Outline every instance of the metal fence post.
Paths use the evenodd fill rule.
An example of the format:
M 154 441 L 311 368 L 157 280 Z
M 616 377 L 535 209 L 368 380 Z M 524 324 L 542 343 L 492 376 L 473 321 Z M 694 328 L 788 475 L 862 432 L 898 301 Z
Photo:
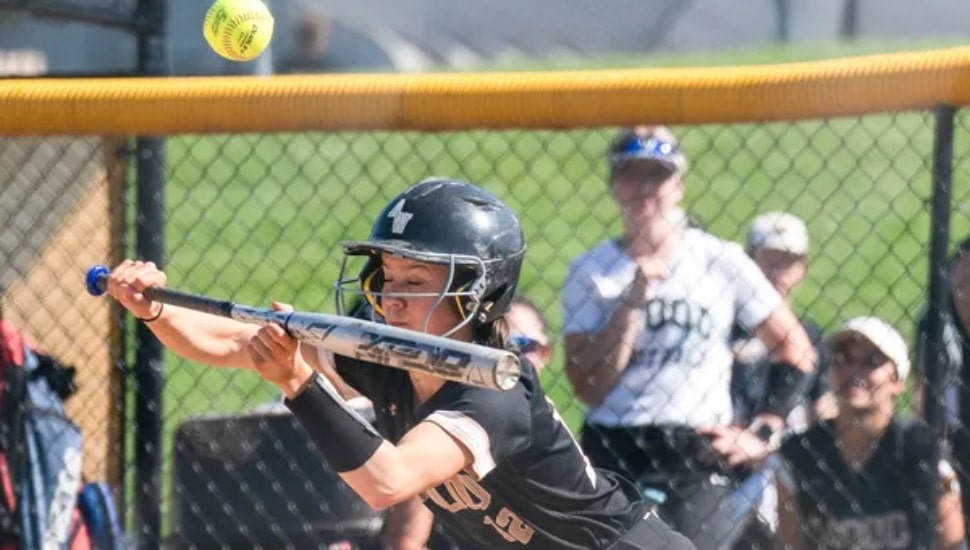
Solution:
M 947 309 L 948 284 L 947 261 L 949 244 L 954 125 L 955 110 L 952 106 L 941 105 L 935 111 L 935 133 L 932 170 L 933 186 L 931 204 L 930 248 L 928 288 L 929 315 L 927 321 L 926 335 L 927 355 L 924 409 L 925 420 L 937 435 L 937 441 L 941 440 L 945 432 L 943 399 L 944 387 L 943 367 L 945 348 L 943 337 L 944 320 Z M 920 531 L 921 543 L 927 548 L 937 548 L 935 525 L 938 512 L 936 504 L 938 478 L 939 446 L 934 444 L 931 455 L 920 470 L 920 499 L 926 508 Z
M 161 544 L 161 514 L 160 510 L 163 418 L 162 397 L 164 382 L 162 345 L 144 324 L 138 323 L 136 331 L 135 384 L 135 522 L 139 548 L 159 548 Z M 154 262 L 161 267 L 164 263 L 164 190 L 166 163 L 165 137 L 157 136 L 139 136 L 136 141 L 137 212 L 136 219 L 136 254 L 141 259 Z M 137 12 L 139 74 L 146 76 L 163 76 L 169 73 L 166 45 L 167 33 L 167 0 L 139 0 Z
M 839 35 L 841 39 L 854 38 L 858 35 L 859 17 L 859 4 L 858 0 L 843 0 L 843 8 L 839 25 Z
M 776 8 L 776 40 L 781 43 L 788 43 L 790 40 L 791 14 L 791 0 L 775 0 Z

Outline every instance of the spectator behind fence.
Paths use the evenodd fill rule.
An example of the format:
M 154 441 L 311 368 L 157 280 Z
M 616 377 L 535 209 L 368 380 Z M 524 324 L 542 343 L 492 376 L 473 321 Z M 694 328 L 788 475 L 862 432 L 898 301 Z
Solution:
M 920 315 L 917 326 L 916 343 L 916 368 L 919 375 L 914 381 L 917 409 L 922 411 L 926 400 L 931 399 L 943 400 L 948 433 L 952 435 L 959 431 L 959 402 L 961 367 L 963 362 L 963 348 L 970 323 L 962 321 L 958 312 L 962 308 L 966 313 L 965 320 L 970 321 L 970 238 L 960 243 L 952 257 L 948 266 L 950 285 L 948 292 L 950 297 L 948 310 L 944 311 L 942 369 L 944 390 L 942 395 L 928 395 L 925 385 L 926 364 L 930 354 L 926 341 L 928 326 L 928 309 L 924 308 Z
M 504 316 L 509 327 L 509 341 L 540 373 L 547 365 L 551 357 L 552 350 L 548 335 L 548 324 L 542 312 L 533 301 L 521 295 L 517 295 L 513 300 L 509 312 Z
M 743 249 L 686 224 L 687 218 L 679 205 L 684 195 L 683 176 L 688 163 L 671 131 L 662 127 L 641 127 L 621 131 L 609 148 L 609 185 L 624 218 L 624 235 L 604 242 L 572 261 L 562 294 L 568 377 L 579 398 L 589 406 L 582 432 L 582 445 L 594 465 L 618 471 L 637 482 L 646 495 L 658 501 L 661 514 L 701 548 L 727 547 L 740 530 L 730 511 L 729 498 L 736 485 L 736 469 L 749 468 L 767 454 L 769 439 L 781 429 L 794 400 L 801 395 L 813 369 L 814 351 L 798 320 Z M 731 363 L 730 332 L 737 321 L 763 339 L 774 360 L 769 370 L 769 397 L 759 409 L 748 431 L 734 426 L 730 387 Z
M 768 212 L 758 216 L 753 220 L 746 238 L 748 255 L 752 258 L 784 300 L 790 306 L 794 291 L 804 279 L 808 268 L 809 238 L 806 224 L 798 217 L 786 212 Z M 771 355 L 762 341 L 740 324 L 735 324 L 731 337 L 734 356 L 731 384 L 731 392 L 735 410 L 735 424 L 746 427 L 755 416 L 765 396 L 768 369 L 771 362 Z M 760 468 L 744 478 L 733 499 L 735 517 L 739 519 L 749 517 L 753 508 L 758 510 L 737 545 L 744 548 L 768 545 L 777 523 L 776 507 L 773 474 L 769 468 Z M 788 430 L 804 430 L 817 413 L 824 411 L 828 417 L 834 416 L 832 394 L 826 391 L 821 362 L 808 391 L 787 417 Z M 816 350 L 820 344 L 822 330 L 811 320 L 801 317 L 800 321 Z
M 956 458 L 970 457 L 970 434 L 960 419 L 961 393 L 967 381 L 963 379 L 964 363 L 970 359 L 970 237 L 959 244 L 950 261 L 949 269 L 948 308 L 944 313 L 942 370 L 944 390 L 941 395 L 930 395 L 925 386 L 926 363 L 929 357 L 929 350 L 926 344 L 928 312 L 924 310 L 920 317 L 917 329 L 917 368 L 920 375 L 915 381 L 915 395 L 917 399 L 917 409 L 922 410 L 927 400 L 936 399 L 943 401 L 948 436 L 953 446 Z M 965 488 L 970 484 L 970 472 L 965 465 L 957 468 L 961 486 Z M 963 510 L 970 510 L 970 495 L 964 494 L 963 499 Z
M 809 239 L 805 223 L 798 217 L 785 212 L 770 212 L 755 217 L 747 236 L 747 251 L 790 308 L 794 291 L 806 277 L 808 267 Z M 735 324 L 732 331 L 732 345 L 735 358 L 732 373 L 731 390 L 735 408 L 735 422 L 748 424 L 756 414 L 764 397 L 767 381 L 767 370 L 771 357 L 763 342 L 741 324 Z M 791 411 L 787 422 L 790 429 L 803 429 L 817 415 L 830 417 L 834 415 L 832 394 L 827 391 L 824 369 L 821 361 L 804 399 Z M 812 319 L 800 317 L 801 324 L 816 350 L 821 343 L 822 331 Z
M 927 424 L 899 419 L 894 402 L 903 390 L 911 366 L 906 343 L 896 330 L 876 317 L 861 317 L 850 320 L 828 337 L 825 343 L 831 387 L 838 402 L 838 414 L 833 420 L 821 420 L 805 432 L 788 437 L 781 448 L 778 486 L 779 540 L 785 548 L 822 548 L 841 549 L 876 548 L 889 550 L 930 547 L 929 537 L 939 537 L 939 547 L 946 549 L 962 548 L 964 536 L 959 484 L 944 452 L 939 462 L 938 517 L 929 522 L 919 509 L 927 504 L 919 497 L 919 474 L 932 452 L 935 436 Z

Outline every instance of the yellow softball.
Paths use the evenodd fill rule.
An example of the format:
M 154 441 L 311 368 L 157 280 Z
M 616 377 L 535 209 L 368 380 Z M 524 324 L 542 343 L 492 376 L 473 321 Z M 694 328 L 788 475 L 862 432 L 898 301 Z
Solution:
M 224 58 L 236 61 L 249 61 L 259 56 L 271 42 L 274 26 L 274 20 L 267 6 L 260 0 L 216 0 L 208 11 L 203 24 L 203 35 L 212 49 Z

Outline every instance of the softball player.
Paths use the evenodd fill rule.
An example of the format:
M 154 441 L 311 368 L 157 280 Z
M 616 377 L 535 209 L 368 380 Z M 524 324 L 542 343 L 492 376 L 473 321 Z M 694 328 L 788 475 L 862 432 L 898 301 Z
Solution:
M 945 458 L 937 464 L 940 482 L 936 503 L 925 503 L 919 491 L 920 471 L 926 468 L 936 436 L 926 424 L 903 421 L 895 413 L 895 398 L 903 391 L 910 368 L 909 352 L 903 338 L 892 327 L 874 316 L 851 319 L 826 339 L 831 386 L 839 403 L 835 420 L 821 421 L 808 430 L 787 439 L 781 448 L 782 463 L 777 475 L 780 542 L 787 548 L 903 550 L 932 547 L 947 549 L 965 548 L 959 484 L 953 469 Z M 937 517 L 927 518 L 924 510 L 935 504 Z
M 387 368 L 299 344 L 278 326 L 256 327 L 146 301 L 140 292 L 148 285 L 165 285 L 165 275 L 150 265 L 126 261 L 109 276 L 109 292 L 135 315 L 148 320 L 148 325 L 168 347 L 188 358 L 215 365 L 253 368 L 287 395 L 286 403 L 333 469 L 371 506 L 380 510 L 419 495 L 449 536 L 463 548 L 520 548 L 577 549 L 688 548 L 692 545 L 647 510 L 635 487 L 621 477 L 592 468 L 540 386 L 534 368 L 525 361 L 521 382 L 510 391 L 497 391 L 450 382 L 424 373 Z M 378 217 L 368 240 L 343 244 L 344 255 L 366 257 L 366 266 L 354 276 L 346 275 L 346 261 L 337 284 L 339 303 L 347 293 L 363 295 L 387 324 L 496 347 L 505 347 L 504 315 L 515 293 L 525 248 L 519 220 L 498 198 L 468 183 L 433 179 L 413 186 L 392 200 Z M 373 403 L 377 430 L 347 407 L 330 380 L 334 373 Z

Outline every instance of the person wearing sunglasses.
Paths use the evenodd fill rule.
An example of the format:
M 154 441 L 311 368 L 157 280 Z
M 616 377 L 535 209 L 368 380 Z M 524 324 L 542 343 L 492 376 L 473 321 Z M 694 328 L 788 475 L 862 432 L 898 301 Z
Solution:
M 550 360 L 552 351 L 547 332 L 548 325 L 542 313 L 534 302 L 524 296 L 518 295 L 512 301 L 510 308 L 505 317 L 509 330 L 508 342 L 515 349 L 535 367 L 540 374 Z
M 675 136 L 666 127 L 639 127 L 622 130 L 608 148 L 609 187 L 621 213 L 625 229 L 619 238 L 606 240 L 571 262 L 562 293 L 567 374 L 577 396 L 588 406 L 582 432 L 582 446 L 594 465 L 617 471 L 637 482 L 643 493 L 657 504 L 660 514 L 702 549 L 729 547 L 745 526 L 732 517 L 730 500 L 740 474 L 767 455 L 770 441 L 777 437 L 792 406 L 803 393 L 814 367 L 815 350 L 796 316 L 742 247 L 690 226 L 681 205 L 688 162 Z M 734 425 L 730 385 L 732 361 L 731 329 L 738 322 L 763 341 L 771 356 L 766 395 L 748 429 Z
M 946 549 L 966 548 L 959 484 L 944 450 L 938 463 L 939 484 L 935 503 L 926 503 L 920 493 L 920 475 L 929 467 L 936 436 L 926 423 L 900 419 L 894 402 L 903 391 L 910 368 L 909 349 L 898 331 L 877 317 L 860 317 L 849 320 L 825 340 L 831 388 L 839 404 L 835 419 L 819 421 L 806 431 L 787 438 L 781 446 L 777 479 L 779 526 L 778 535 L 783 548 L 872 549 L 896 550 L 935 547 Z M 938 514 L 933 519 L 920 511 L 935 506 Z

